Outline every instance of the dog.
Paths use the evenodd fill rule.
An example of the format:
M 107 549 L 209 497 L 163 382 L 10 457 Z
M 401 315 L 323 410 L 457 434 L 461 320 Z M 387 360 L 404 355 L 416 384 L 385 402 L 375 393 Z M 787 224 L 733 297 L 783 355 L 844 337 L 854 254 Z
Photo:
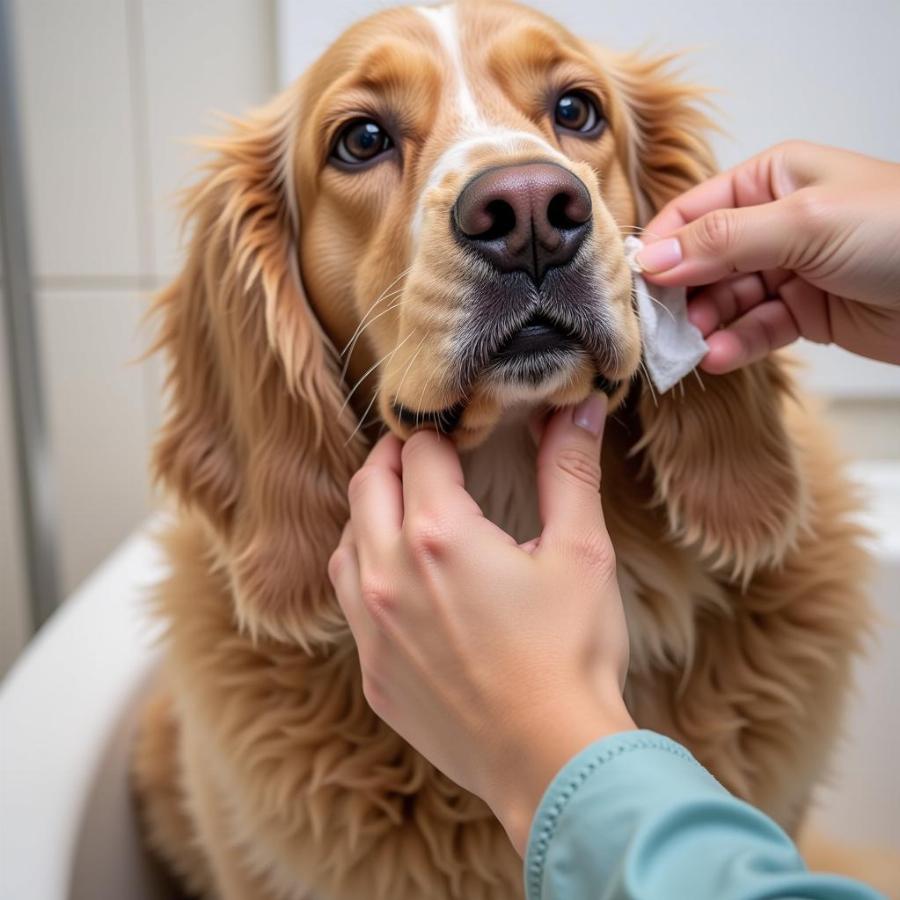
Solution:
M 684 742 L 724 785 L 796 833 L 837 738 L 854 658 L 867 628 L 866 565 L 853 496 L 827 434 L 798 391 L 788 362 L 777 355 L 722 377 L 691 375 L 660 397 L 642 374 L 640 334 L 622 242 L 668 200 L 714 172 L 701 91 L 672 76 L 672 59 L 612 53 L 587 43 L 544 15 L 505 0 L 462 0 L 454 4 L 386 9 L 348 29 L 293 86 L 210 145 L 213 161 L 188 200 L 190 242 L 184 269 L 156 301 L 160 349 L 168 356 L 168 410 L 154 453 L 155 474 L 178 504 L 162 538 L 170 569 L 153 602 L 166 625 L 164 664 L 137 737 L 133 775 L 148 842 L 191 894 L 227 898 L 502 900 L 523 896 L 520 862 L 489 808 L 438 772 L 376 717 L 365 702 L 355 648 L 328 583 L 327 563 L 347 518 L 346 485 L 384 425 L 403 437 L 424 426 L 444 432 L 463 453 L 468 488 L 490 518 L 521 541 L 540 533 L 528 415 L 606 391 L 611 407 L 602 456 L 606 521 L 616 552 L 632 642 L 626 701 L 636 722 Z

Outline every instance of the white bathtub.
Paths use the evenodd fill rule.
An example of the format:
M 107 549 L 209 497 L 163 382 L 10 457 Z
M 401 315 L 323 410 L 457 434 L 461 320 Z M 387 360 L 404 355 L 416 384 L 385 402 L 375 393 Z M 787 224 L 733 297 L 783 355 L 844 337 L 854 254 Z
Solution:
M 0 900 L 154 900 L 175 895 L 140 846 L 126 781 L 127 760 L 135 707 L 159 658 L 154 647 L 155 627 L 147 622 L 143 605 L 146 588 L 159 577 L 163 565 L 144 531 L 127 541 L 48 623 L 12 670 L 0 691 Z M 900 603 L 900 463 L 866 463 L 855 470 L 871 499 L 868 521 L 876 535 L 873 549 L 880 563 L 874 597 L 884 620 L 867 661 L 859 670 L 859 692 L 838 757 L 833 784 L 818 797 L 818 828 L 841 841 L 900 847 L 900 793 L 894 760 L 900 753 Z
M 866 522 L 874 534 L 873 551 L 878 562 L 872 591 L 879 620 L 866 661 L 857 669 L 857 688 L 846 723 L 846 734 L 836 759 L 831 783 L 819 791 L 816 823 L 829 834 L 854 843 L 883 845 L 900 851 L 900 778 L 897 761 L 900 756 L 900 462 L 868 462 L 854 466 L 854 475 L 866 492 L 868 503 Z

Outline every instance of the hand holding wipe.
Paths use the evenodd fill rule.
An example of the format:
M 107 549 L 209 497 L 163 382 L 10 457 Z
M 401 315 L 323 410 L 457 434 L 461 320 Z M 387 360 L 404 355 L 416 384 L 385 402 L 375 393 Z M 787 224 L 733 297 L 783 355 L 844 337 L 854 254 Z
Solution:
M 640 267 L 635 258 L 644 245 L 636 236 L 627 236 L 624 241 L 627 259 L 632 269 L 639 318 L 644 363 L 654 387 L 660 393 L 665 393 L 696 367 L 709 349 L 700 331 L 689 320 L 687 314 L 686 289 L 682 287 L 650 286 L 642 276 Z

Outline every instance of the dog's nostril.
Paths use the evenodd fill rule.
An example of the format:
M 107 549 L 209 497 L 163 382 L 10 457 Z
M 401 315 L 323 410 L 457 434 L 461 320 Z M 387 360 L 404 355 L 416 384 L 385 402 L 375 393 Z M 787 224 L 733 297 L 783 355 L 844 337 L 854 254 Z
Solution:
M 516 226 L 516 215 L 512 206 L 506 200 L 498 199 L 487 203 L 486 210 L 492 222 L 486 230 L 478 234 L 468 234 L 468 236 L 485 241 L 495 240 L 506 236 L 512 233 Z
M 588 195 L 572 194 L 565 192 L 560 192 L 553 197 L 547 207 L 547 220 L 552 227 L 561 230 L 570 230 L 584 225 L 589 219 L 591 214 L 590 199 Z

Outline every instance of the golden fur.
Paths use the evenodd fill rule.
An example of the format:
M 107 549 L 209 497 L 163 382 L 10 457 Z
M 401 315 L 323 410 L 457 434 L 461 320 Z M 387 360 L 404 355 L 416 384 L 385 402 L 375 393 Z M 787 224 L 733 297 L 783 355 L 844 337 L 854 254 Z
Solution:
M 169 410 L 155 453 L 155 473 L 179 502 L 178 518 L 163 538 L 172 570 L 155 599 L 167 626 L 165 667 L 136 749 L 135 778 L 149 842 L 192 892 L 218 897 L 371 900 L 521 897 L 520 863 L 489 809 L 440 774 L 377 718 L 364 701 L 354 647 L 328 584 L 326 566 L 346 517 L 346 487 L 378 426 L 363 422 L 370 406 L 401 435 L 409 433 L 391 409 L 395 396 L 420 410 L 435 410 L 461 398 L 448 350 L 461 323 L 460 282 L 471 267 L 455 250 L 446 225 L 448 210 L 466 178 L 486 165 L 532 158 L 538 144 L 580 176 L 590 190 L 597 222 L 586 254 L 603 279 L 604 313 L 615 342 L 606 369 L 618 382 L 603 452 L 604 504 L 617 556 L 634 645 L 626 698 L 638 723 L 683 741 L 722 782 L 793 830 L 798 826 L 836 738 L 851 665 L 868 617 L 862 586 L 866 562 L 852 518 L 854 502 L 834 456 L 779 358 L 723 377 L 690 377 L 667 395 L 655 398 L 638 374 L 639 346 L 620 234 L 713 170 L 696 91 L 673 80 L 666 61 L 608 54 L 585 44 L 542 15 L 500 1 L 459 3 L 455 18 L 462 63 L 453 77 L 431 18 L 411 9 L 388 10 L 352 28 L 293 87 L 216 143 L 208 174 L 190 196 L 191 245 L 183 272 L 155 304 L 169 365 Z M 464 451 L 470 488 L 491 517 L 522 539 L 537 533 L 531 445 L 521 420 L 508 412 L 523 399 L 475 385 L 455 439 Z M 325 161 L 338 126 L 377 102 L 402 119 L 403 155 L 357 175 L 336 171 Z M 601 97 L 610 128 L 595 142 L 555 137 L 540 110 L 548 79 L 592 87 Z M 467 128 L 460 77 L 477 84 L 480 113 L 493 125 L 526 137 L 479 143 L 429 184 Z M 590 391 L 591 373 L 583 364 L 529 405 L 572 402 Z M 355 337 L 345 378 L 338 351 Z

